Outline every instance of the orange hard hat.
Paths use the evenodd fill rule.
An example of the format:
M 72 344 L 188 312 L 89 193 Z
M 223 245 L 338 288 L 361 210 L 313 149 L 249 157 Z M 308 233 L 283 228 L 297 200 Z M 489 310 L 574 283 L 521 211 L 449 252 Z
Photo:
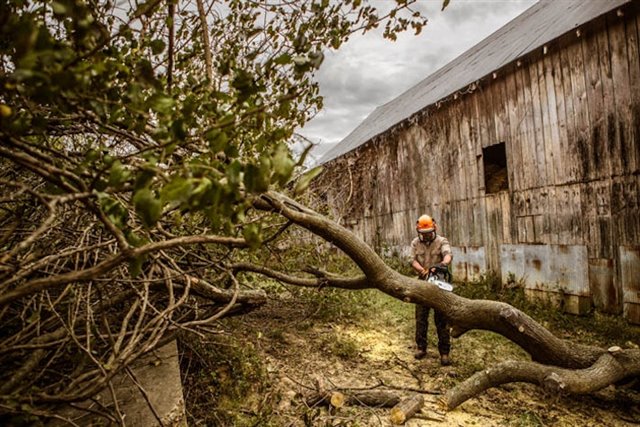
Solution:
M 431 216 L 427 215 L 423 215 L 418 218 L 416 228 L 418 232 L 427 232 L 434 231 L 436 228 L 436 224 L 434 220 Z

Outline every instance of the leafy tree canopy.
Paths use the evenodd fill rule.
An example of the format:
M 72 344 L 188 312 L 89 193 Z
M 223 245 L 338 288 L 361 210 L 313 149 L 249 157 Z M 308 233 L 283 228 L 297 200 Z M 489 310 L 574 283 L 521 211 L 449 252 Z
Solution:
M 314 172 L 292 183 L 303 160 L 294 160 L 287 145 L 294 132 L 323 106 L 313 74 L 322 62 L 324 50 L 338 48 L 354 33 L 384 26 L 383 35 L 393 40 L 398 32 L 411 29 L 418 33 L 427 21 L 410 7 L 415 1 L 397 0 L 383 13 L 361 0 L 240 1 L 184 0 L 162 1 L 0 0 L 0 283 L 0 365 L 0 412 L 48 415 L 52 405 L 84 399 L 103 389 L 114 373 L 180 330 L 203 331 L 216 319 L 259 301 L 260 293 L 240 293 L 233 270 L 227 266 L 234 248 L 257 249 L 281 233 L 284 222 L 273 224 L 250 209 L 266 190 L 291 188 L 297 195 L 303 192 Z

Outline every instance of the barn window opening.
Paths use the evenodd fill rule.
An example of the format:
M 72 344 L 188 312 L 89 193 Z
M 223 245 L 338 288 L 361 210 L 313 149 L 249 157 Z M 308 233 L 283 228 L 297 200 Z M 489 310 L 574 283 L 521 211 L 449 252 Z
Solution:
M 508 174 L 505 144 L 506 143 L 502 142 L 497 144 L 483 148 L 482 152 L 484 171 L 485 193 L 494 193 L 510 189 L 509 188 L 508 183 Z

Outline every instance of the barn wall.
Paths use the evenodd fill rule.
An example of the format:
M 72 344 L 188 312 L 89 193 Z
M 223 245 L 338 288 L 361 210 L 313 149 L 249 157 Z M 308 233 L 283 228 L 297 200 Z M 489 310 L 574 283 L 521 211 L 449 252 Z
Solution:
M 568 311 L 581 312 L 593 305 L 602 312 L 623 313 L 632 321 L 640 324 L 640 143 L 640 67 L 638 37 L 640 25 L 635 3 L 623 9 L 623 15 L 613 13 L 561 38 L 525 58 L 485 78 L 461 92 L 430 107 L 351 152 L 327 164 L 323 180 L 328 186 L 328 197 L 338 216 L 370 243 L 381 249 L 392 247 L 405 253 L 414 234 L 414 221 L 420 213 L 429 213 L 437 219 L 441 232 L 455 245 L 455 276 L 468 280 L 489 269 L 507 278 L 511 273 L 523 278 L 530 293 L 554 293 L 565 299 Z M 482 149 L 502 142 L 506 146 L 508 191 L 486 193 Z

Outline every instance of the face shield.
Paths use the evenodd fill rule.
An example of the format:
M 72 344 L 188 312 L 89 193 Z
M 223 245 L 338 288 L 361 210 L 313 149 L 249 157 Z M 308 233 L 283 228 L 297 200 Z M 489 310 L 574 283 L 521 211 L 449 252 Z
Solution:
M 435 238 L 436 237 L 436 233 L 435 228 L 429 228 L 431 229 L 426 229 L 420 230 L 419 228 L 418 232 L 419 240 L 424 243 L 428 243 L 432 242 Z

